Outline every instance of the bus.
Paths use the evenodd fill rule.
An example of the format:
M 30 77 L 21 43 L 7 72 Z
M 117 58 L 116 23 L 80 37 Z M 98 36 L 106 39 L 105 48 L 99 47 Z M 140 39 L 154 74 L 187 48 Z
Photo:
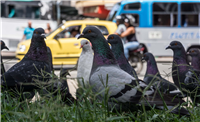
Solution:
M 9 49 L 9 51 L 15 52 L 17 48 L 18 43 L 21 41 L 23 34 L 25 28 L 28 27 L 28 21 L 32 21 L 32 27 L 35 28 L 41 27 L 45 29 L 47 28 L 47 23 L 49 23 L 51 27 L 52 30 L 56 29 L 61 22 L 62 24 L 62 20 L 69 20 L 73 19 L 73 17 L 78 15 L 78 10 L 77 10 L 73 7 L 70 6 L 70 1 L 61 1 L 41 0 L 36 1 L 34 0 L 1 0 L 1 10 L 0 15 L 1 13 L 0 24 L 0 38 L 5 42 Z
M 137 24 L 136 31 L 136 36 L 138 41 L 146 46 L 148 51 L 152 53 L 156 56 L 171 56 L 173 52 L 164 49 L 169 45 L 171 41 L 176 40 L 181 42 L 187 51 L 192 48 L 200 48 L 200 0 L 124 0 L 114 5 L 107 18 L 107 20 L 111 21 L 116 22 L 115 17 L 118 15 L 126 15 L 130 16 L 134 19 L 136 26 Z

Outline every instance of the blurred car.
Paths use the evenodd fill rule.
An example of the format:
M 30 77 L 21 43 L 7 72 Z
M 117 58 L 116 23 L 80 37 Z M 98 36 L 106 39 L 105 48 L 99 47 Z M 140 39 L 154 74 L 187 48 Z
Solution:
M 78 36 L 83 30 L 86 26 L 95 26 L 99 28 L 104 36 L 106 36 L 115 32 L 117 28 L 117 25 L 113 22 L 107 21 L 87 20 L 77 20 L 73 21 L 68 21 L 63 24 L 62 24 L 56 29 L 50 33 L 46 35 L 46 41 L 47 47 L 48 45 L 52 52 L 53 65 L 63 65 L 61 64 L 68 65 L 75 65 L 81 53 L 82 49 L 80 49 L 80 41 L 83 39 L 77 39 Z M 18 45 L 16 52 L 16 58 L 20 60 L 22 60 L 22 59 L 29 49 L 31 40 L 25 40 L 27 41 L 20 42 Z

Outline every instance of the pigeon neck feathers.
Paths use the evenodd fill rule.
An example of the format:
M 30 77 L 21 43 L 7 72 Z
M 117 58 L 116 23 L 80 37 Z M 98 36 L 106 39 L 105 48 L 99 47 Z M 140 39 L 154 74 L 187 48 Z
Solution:
M 109 46 L 104 37 L 100 35 L 98 35 L 98 39 L 97 37 L 95 41 L 91 41 L 93 48 L 94 52 L 94 56 L 93 65 L 95 66 L 108 65 L 113 64 L 117 64 L 113 54 L 110 48 L 109 47 Z
M 200 71 L 200 54 L 197 56 L 193 56 L 192 59 L 191 64 L 193 68 Z
M 127 64 L 127 61 L 124 54 L 123 44 L 111 44 L 112 48 L 112 51 L 116 60 L 118 61 L 116 62 L 120 65 Z
M 49 63 L 49 60 L 47 52 L 47 48 L 46 44 L 44 40 L 40 40 L 36 38 L 37 39 L 33 38 L 32 38 L 31 42 L 30 47 L 26 55 L 24 56 L 27 58 L 32 60 L 45 62 Z
M 147 62 L 147 69 L 146 74 L 150 74 L 160 76 L 160 74 L 158 70 L 156 62 L 154 57 L 150 57 L 150 58 Z
M 174 56 L 173 63 L 173 68 L 178 67 L 179 72 L 182 73 L 186 73 L 189 69 L 189 62 L 188 64 L 186 53 L 184 48 L 183 46 L 180 50 L 176 50 L 175 49 L 174 54 L 173 58 Z

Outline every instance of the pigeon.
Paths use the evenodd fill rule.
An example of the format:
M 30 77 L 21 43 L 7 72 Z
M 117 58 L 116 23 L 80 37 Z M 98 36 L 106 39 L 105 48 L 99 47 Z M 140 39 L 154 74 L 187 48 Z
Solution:
M 196 95 L 200 95 L 200 72 L 198 71 L 197 71 L 190 66 L 187 60 L 187 56 L 184 48 L 181 42 L 177 41 L 172 41 L 168 47 L 165 49 L 172 49 L 174 54 L 173 56 L 172 73 L 172 77 L 175 84 L 175 85 L 179 87 L 179 88 L 184 94 L 188 94 L 193 102 L 194 102 L 194 104 L 200 103 L 200 97 L 196 97 Z M 190 93 L 187 92 L 189 91 Z
M 107 41 L 109 43 L 110 43 L 112 48 L 111 48 L 113 55 L 114 53 L 115 60 L 116 58 L 118 65 L 119 63 L 120 68 L 129 74 L 137 79 L 138 79 L 138 77 L 135 71 L 131 65 L 129 63 L 124 54 L 124 49 L 123 44 L 121 39 L 118 35 L 112 34 L 108 36 Z
M 5 74 L 5 69 L 2 59 L 2 55 L 1 58 L 1 76 L 4 72 Z M 7 46 L 5 45 L 4 41 L 1 40 L 1 50 L 5 49 L 9 50 Z
M 200 50 L 196 48 L 194 49 L 190 49 L 188 53 L 186 53 L 192 57 L 191 65 L 195 70 L 199 70 L 200 72 Z
M 106 40 L 99 29 L 95 27 L 91 26 L 85 27 L 82 33 L 78 38 L 85 38 L 89 40 L 92 44 L 93 49 L 94 53 L 93 65 L 92 68 L 89 81 L 90 84 L 93 88 L 93 92 L 98 94 L 97 98 L 100 100 L 104 100 L 106 94 L 107 95 L 109 96 L 108 104 L 111 106 L 115 103 L 114 107 L 118 103 L 132 103 L 132 105 L 137 104 L 144 104 L 145 106 L 154 105 L 158 108 L 163 109 L 164 109 L 163 104 L 163 102 L 159 95 L 155 93 L 155 91 L 152 87 L 148 87 L 143 81 L 135 78 L 120 68 Z M 168 108 L 171 108 L 178 104 L 183 102 L 184 101 L 179 101 L 179 99 L 173 99 L 173 98 L 163 94 L 163 98 Z M 188 112 L 185 108 L 181 108 L 180 113 L 181 114 L 188 114 Z M 179 109 L 175 109 L 171 112 L 178 113 L 179 113 Z M 123 107 L 125 106 L 120 106 Z
M 47 51 L 49 63 L 50 69 L 51 72 L 53 69 L 52 56 L 51 50 L 47 45 Z
M 51 97 L 54 97 L 60 94 L 61 96 L 61 100 L 67 104 L 70 105 L 76 101 L 73 97 L 69 91 L 69 87 L 66 80 L 66 76 L 69 75 L 70 75 L 68 71 L 68 69 L 61 69 L 60 72 L 60 77 L 58 78 L 59 77 L 54 77 L 47 83 L 49 87 L 48 86 L 46 91 L 50 91 L 48 92 L 53 93 Z
M 93 52 L 92 48 L 90 44 L 87 40 L 82 40 L 81 43 L 81 47 L 79 48 L 82 48 L 82 51 L 78 61 L 77 73 L 77 77 L 79 82 L 79 85 L 83 87 L 86 86 L 88 86 L 89 82 L 89 78 L 92 67 L 93 59 Z
M 38 28 L 34 30 L 33 35 L 31 41 L 30 47 L 28 51 L 25 55 L 23 59 L 19 62 L 17 63 L 13 66 L 6 72 L 2 75 L 1 80 L 1 87 L 2 85 L 4 89 L 17 89 L 18 91 L 27 92 L 32 91 L 35 89 L 39 89 L 37 82 L 36 84 L 37 79 L 39 81 L 48 81 L 49 79 L 50 78 L 46 77 L 45 72 L 50 73 L 50 69 L 48 56 L 47 53 L 47 48 L 46 44 L 44 40 L 45 36 L 44 29 L 40 28 Z
M 153 85 L 155 89 L 159 89 L 162 92 L 168 94 L 181 94 L 181 93 L 177 87 L 172 83 L 165 79 L 161 76 L 159 71 L 154 57 L 152 53 L 151 53 L 148 52 L 144 54 L 142 60 L 145 60 L 147 63 L 147 68 L 143 81 L 147 84 L 153 83 L 155 85 Z

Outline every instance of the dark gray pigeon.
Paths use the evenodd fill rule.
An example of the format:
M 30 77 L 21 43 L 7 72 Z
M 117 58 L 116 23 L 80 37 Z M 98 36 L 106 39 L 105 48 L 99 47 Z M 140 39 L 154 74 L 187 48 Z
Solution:
M 200 50 L 196 48 L 194 49 L 190 49 L 188 53 L 186 53 L 192 57 L 191 65 L 195 70 L 199 70 L 200 72 Z
M 4 72 L 5 74 L 5 69 L 2 59 L 2 54 L 1 57 L 1 76 Z M 1 40 L 1 50 L 5 49 L 9 50 L 7 46 L 5 45 L 4 41 Z
M 174 53 L 173 57 L 172 72 L 172 77 L 174 82 L 179 88 L 183 93 L 188 94 L 194 103 L 200 103 L 200 97 L 196 97 L 196 95 L 200 95 L 200 72 L 193 69 L 189 64 L 187 60 L 187 56 L 184 48 L 180 41 L 172 41 L 168 47 L 165 49 L 172 49 Z M 185 89 L 192 93 L 189 93 L 187 92 L 183 89 Z
M 51 97 L 54 97 L 60 94 L 61 96 L 62 101 L 69 105 L 71 105 L 71 103 L 74 103 L 76 101 L 73 97 L 69 91 L 69 88 L 67 82 L 67 78 L 66 80 L 67 75 L 70 75 L 68 71 L 68 69 L 61 69 L 60 72 L 60 76 L 59 78 L 54 76 L 48 83 L 47 91 L 49 91 L 49 92 L 54 94 L 52 94 L 53 96 Z
M 33 35 L 31 41 L 30 47 L 27 53 L 24 57 L 20 62 L 16 64 L 7 71 L 1 78 L 1 87 L 2 85 L 4 89 L 16 89 L 19 91 L 33 91 L 34 89 L 38 89 L 37 83 L 35 82 L 36 80 L 41 81 L 48 81 L 49 79 L 50 78 L 46 77 L 45 73 L 42 73 L 43 71 L 49 73 L 50 73 L 49 58 L 48 60 L 47 48 L 46 44 L 44 40 L 45 36 L 44 30 L 42 28 L 38 28 L 34 30 Z
M 109 43 L 110 43 L 112 48 L 111 48 L 113 55 L 114 53 L 115 60 L 116 58 L 118 65 L 119 63 L 120 68 L 129 74 L 137 79 L 138 79 L 138 77 L 135 71 L 131 65 L 129 63 L 124 54 L 124 49 L 123 44 L 121 39 L 118 35 L 112 34 L 108 36 L 107 41 Z
M 152 83 L 155 85 L 153 85 L 155 89 L 159 89 L 161 92 L 169 94 L 174 95 L 178 94 L 181 95 L 181 93 L 177 87 L 172 83 L 165 79 L 161 76 L 159 71 L 154 57 L 152 53 L 148 53 L 148 52 L 144 54 L 142 60 L 145 60 L 147 63 L 147 69 L 145 74 L 144 79 L 143 79 L 146 84 Z
M 49 63 L 50 68 L 51 72 L 53 69 L 52 56 L 51 50 L 47 45 L 47 51 Z
M 147 107 L 149 103 L 151 105 L 156 105 L 157 108 L 163 109 L 163 102 L 161 98 L 158 94 L 155 94 L 154 90 L 152 87 L 148 88 L 146 84 L 141 80 L 137 80 L 119 67 L 115 58 L 106 40 L 99 29 L 95 28 L 97 27 L 89 26 L 91 27 L 86 27 L 83 31 L 83 33 L 77 38 L 85 38 L 89 40 L 92 44 L 92 45 L 94 52 L 94 56 L 92 70 L 90 75 L 90 79 L 89 84 L 94 87 L 93 88 L 94 93 L 99 93 L 98 98 L 100 99 L 98 100 L 103 100 L 105 95 L 106 85 L 109 89 L 108 93 L 109 97 L 109 101 L 113 101 L 120 103 L 132 103 L 132 105 L 144 103 Z M 168 108 L 171 108 L 180 103 L 179 99 L 174 99 L 171 97 L 164 95 L 163 97 Z M 188 114 L 187 110 L 181 107 L 180 114 Z M 144 100 L 142 100 L 142 97 L 143 93 L 141 92 L 146 88 L 148 89 L 144 92 L 144 96 L 148 103 Z M 179 111 L 178 109 L 174 109 L 173 113 L 178 113 Z M 112 106 L 115 102 L 109 102 L 108 104 Z M 138 90 L 140 88 L 142 91 Z M 114 104 L 117 105 L 119 104 Z

